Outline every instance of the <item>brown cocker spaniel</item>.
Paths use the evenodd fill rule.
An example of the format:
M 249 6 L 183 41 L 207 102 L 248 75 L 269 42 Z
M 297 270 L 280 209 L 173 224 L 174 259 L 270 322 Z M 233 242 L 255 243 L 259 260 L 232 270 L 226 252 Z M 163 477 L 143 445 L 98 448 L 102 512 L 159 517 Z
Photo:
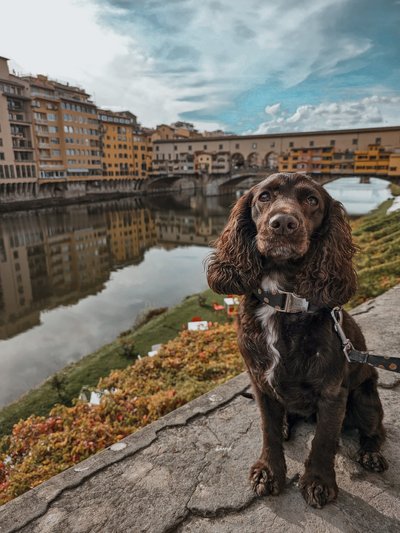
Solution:
M 208 283 L 215 292 L 244 295 L 240 305 L 238 320 L 238 344 L 247 367 L 261 415 L 263 443 L 260 459 L 251 467 L 250 480 L 253 488 L 258 495 L 279 494 L 285 486 L 286 468 L 283 447 L 284 432 L 289 433 L 294 418 L 316 415 L 317 422 L 315 434 L 300 485 L 303 496 L 309 505 L 320 508 L 337 497 L 338 491 L 335 477 L 334 462 L 340 434 L 343 423 L 359 429 L 360 447 L 357 458 L 361 465 L 370 471 L 381 472 L 387 468 L 387 462 L 379 451 L 386 435 L 382 424 L 383 412 L 377 389 L 377 371 L 367 364 L 347 363 L 331 315 L 332 308 L 344 305 L 356 291 L 356 275 L 352 265 L 355 249 L 342 205 L 331 198 L 325 189 L 303 174 L 280 173 L 269 176 L 238 200 L 208 262 Z M 365 341 L 360 329 L 348 313 L 343 312 L 343 329 L 357 350 L 366 350 Z

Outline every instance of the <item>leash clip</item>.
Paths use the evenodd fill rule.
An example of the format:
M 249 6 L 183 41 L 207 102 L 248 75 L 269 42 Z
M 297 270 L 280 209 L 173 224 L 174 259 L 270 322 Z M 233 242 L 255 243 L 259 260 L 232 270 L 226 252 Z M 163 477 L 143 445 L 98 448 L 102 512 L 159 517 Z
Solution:
M 343 320 L 343 315 L 342 310 L 339 306 L 332 309 L 331 313 L 334 323 L 334 328 L 338 335 L 341 341 L 343 351 L 348 362 L 352 362 L 349 355 L 350 351 L 355 350 L 350 340 L 347 338 L 341 325 Z

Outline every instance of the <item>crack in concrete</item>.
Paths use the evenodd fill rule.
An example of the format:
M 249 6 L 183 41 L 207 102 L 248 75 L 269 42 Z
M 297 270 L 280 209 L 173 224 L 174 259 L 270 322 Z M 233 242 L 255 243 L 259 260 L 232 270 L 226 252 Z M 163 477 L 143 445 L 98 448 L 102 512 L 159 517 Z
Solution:
M 211 413 L 230 403 L 236 398 L 241 396 L 242 392 L 248 388 L 247 383 L 245 387 L 241 386 L 239 391 L 234 392 L 230 397 L 220 402 L 201 412 L 197 412 L 188 417 L 184 422 L 167 424 L 156 430 L 153 438 L 148 442 L 142 446 L 121 455 L 121 457 L 116 458 L 83 475 L 75 482 L 71 482 L 66 486 L 60 489 L 44 504 L 42 504 L 42 509 L 37 512 L 23 523 L 15 528 L 9 529 L 3 533 L 17 533 L 39 519 L 46 514 L 52 505 L 65 493 L 79 487 L 96 475 L 113 465 L 121 462 L 126 459 L 130 458 L 149 447 L 158 439 L 160 434 L 166 430 L 177 428 L 184 427 L 199 418 L 207 416 Z M 107 453 L 105 449 L 102 453 Z
M 250 508 L 261 499 L 256 495 L 255 495 L 243 504 L 237 507 L 221 507 L 216 509 L 212 511 L 202 511 L 198 509 L 189 509 L 187 514 L 180 522 L 175 524 L 172 528 L 164 531 L 163 533 L 176 533 L 180 532 L 187 523 L 194 518 L 198 518 L 202 519 L 213 520 L 226 517 L 227 516 L 233 516 L 238 514 L 245 510 Z
M 364 314 L 366 314 L 372 310 L 375 309 L 376 306 L 373 304 L 371 305 L 369 305 L 365 310 L 361 310 L 356 312 L 352 312 L 350 313 L 352 317 L 358 316 Z

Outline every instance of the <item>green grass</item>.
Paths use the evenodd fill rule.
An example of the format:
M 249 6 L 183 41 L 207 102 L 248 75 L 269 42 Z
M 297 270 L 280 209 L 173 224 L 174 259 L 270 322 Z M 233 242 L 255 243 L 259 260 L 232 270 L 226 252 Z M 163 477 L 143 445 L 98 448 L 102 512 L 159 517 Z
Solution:
M 349 303 L 349 307 L 353 307 L 366 300 L 377 296 L 400 282 L 400 211 L 385 214 L 392 201 L 388 200 L 371 213 L 357 220 L 352 223 L 354 239 L 360 249 L 355 259 L 359 288 L 356 295 Z
M 223 322 L 227 320 L 225 313 L 217 313 L 211 308 L 214 301 L 222 302 L 223 297 L 214 294 L 210 289 L 199 295 L 188 296 L 177 306 L 153 318 L 137 328 L 123 333 L 113 342 L 101 348 L 95 352 L 68 366 L 47 380 L 39 387 L 30 391 L 13 403 L 3 408 L 0 412 L 0 437 L 10 433 L 13 425 L 21 419 L 25 419 L 32 414 L 45 416 L 56 403 L 71 405 L 73 399 L 77 397 L 83 387 L 95 387 L 101 377 L 107 376 L 112 370 L 125 368 L 131 364 L 137 354 L 146 355 L 153 344 L 164 343 L 176 336 L 192 317 L 198 316 L 205 320 Z M 199 297 L 204 298 L 204 302 L 199 302 Z

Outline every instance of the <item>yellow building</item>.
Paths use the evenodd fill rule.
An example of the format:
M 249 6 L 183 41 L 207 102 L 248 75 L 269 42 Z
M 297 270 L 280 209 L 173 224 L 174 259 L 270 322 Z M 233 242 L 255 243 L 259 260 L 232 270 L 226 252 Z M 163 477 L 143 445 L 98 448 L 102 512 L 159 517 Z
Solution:
M 134 173 L 137 178 L 141 179 L 145 179 L 148 175 L 148 174 L 152 169 L 152 160 L 153 156 L 152 149 L 152 140 L 151 135 L 143 131 L 139 130 L 133 133 L 133 141 L 134 163 Z
M 383 147 L 378 144 L 368 146 L 367 150 L 359 150 L 355 152 L 354 174 L 381 175 L 388 175 L 389 169 L 389 161 L 391 153 Z
M 389 161 L 389 165 L 388 176 L 400 176 L 400 152 L 395 152 L 390 154 Z
M 147 172 L 151 169 L 152 153 L 151 135 L 141 130 L 135 115 L 128 111 L 119 112 L 115 112 L 108 110 L 100 110 L 99 115 L 101 131 L 102 162 L 103 170 L 103 177 L 107 177 L 107 179 L 143 179 L 147 177 Z
M 134 135 L 138 127 L 136 116 L 128 111 L 119 112 L 115 112 L 108 110 L 100 110 L 99 116 L 101 135 L 101 141 L 103 176 L 109 179 L 133 179 L 135 175 L 134 140 Z
M 334 152 L 332 146 L 316 146 L 318 147 L 298 148 L 292 148 L 278 158 L 278 168 L 280 172 L 300 172 L 322 174 L 330 173 L 333 166 L 333 161 L 332 157 Z

